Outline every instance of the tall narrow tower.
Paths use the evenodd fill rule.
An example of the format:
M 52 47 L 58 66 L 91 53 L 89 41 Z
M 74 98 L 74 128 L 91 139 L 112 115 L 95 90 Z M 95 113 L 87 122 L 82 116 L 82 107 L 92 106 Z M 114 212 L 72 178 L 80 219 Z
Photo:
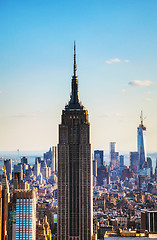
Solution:
M 139 161 L 139 169 L 142 169 L 145 161 L 146 161 L 147 157 L 146 156 L 146 128 L 143 124 L 143 114 L 141 110 L 141 117 L 140 115 L 141 122 L 138 128 L 137 129 L 138 145 Z
M 74 42 L 74 72 L 72 78 L 72 88 L 70 100 L 68 104 L 62 112 L 61 123 L 59 126 L 59 133 L 58 156 L 58 207 L 57 240 L 90 240 L 92 235 L 92 188 L 92 170 L 91 154 L 90 133 L 90 125 L 88 119 L 88 113 L 84 106 L 80 104 L 78 93 L 78 78 L 76 74 L 76 48 Z

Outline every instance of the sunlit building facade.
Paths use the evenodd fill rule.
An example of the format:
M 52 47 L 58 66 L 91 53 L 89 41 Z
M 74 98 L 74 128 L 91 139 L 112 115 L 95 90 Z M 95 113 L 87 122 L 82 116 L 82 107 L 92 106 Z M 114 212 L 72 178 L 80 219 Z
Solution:
M 36 203 L 35 192 L 32 190 L 15 190 L 14 196 L 16 204 L 15 208 L 16 214 L 16 226 L 14 229 L 15 232 L 16 230 L 16 235 L 14 231 L 13 237 L 14 235 L 13 239 L 18 240 L 36 240 Z

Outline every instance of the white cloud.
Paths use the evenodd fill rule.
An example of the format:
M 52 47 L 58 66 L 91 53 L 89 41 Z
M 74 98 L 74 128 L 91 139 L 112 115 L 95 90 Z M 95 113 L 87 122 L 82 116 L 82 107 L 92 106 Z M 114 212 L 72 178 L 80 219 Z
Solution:
M 111 64 L 113 62 L 109 61 L 106 61 L 106 64 Z
M 106 61 L 105 63 L 107 64 L 118 63 L 122 61 L 118 58 L 114 58 L 116 59 L 111 59 Z
M 122 62 L 121 61 L 121 60 L 117 58 L 113 59 L 111 59 L 111 62 L 116 63 Z
M 1 89 L 0 92 L 1 95 L 3 93 Z
M 123 89 L 119 92 L 124 93 L 128 92 L 125 90 L 127 89 Z
M 152 98 L 145 98 L 145 101 L 149 101 L 148 102 L 152 101 Z
M 128 59 L 122 60 L 118 58 L 113 58 L 115 59 L 112 59 L 105 61 L 106 64 L 119 63 L 123 61 L 126 63 L 129 63 L 130 61 Z
M 133 87 L 147 87 L 152 85 L 156 85 L 157 84 L 153 83 L 149 80 L 143 80 L 145 81 L 138 80 L 134 80 L 130 82 L 127 84 Z

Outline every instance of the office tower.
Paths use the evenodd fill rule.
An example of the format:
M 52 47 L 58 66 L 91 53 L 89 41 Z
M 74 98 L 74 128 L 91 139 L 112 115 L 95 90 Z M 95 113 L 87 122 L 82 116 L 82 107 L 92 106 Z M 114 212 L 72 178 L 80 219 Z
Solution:
M 52 146 L 54 147 L 50 148 L 48 152 L 44 153 L 44 159 L 46 160 L 48 168 L 49 167 L 51 167 L 52 172 L 57 172 L 57 167 L 56 152 L 56 146 Z
M 93 160 L 93 176 L 97 177 L 97 160 Z
M 8 224 L 8 185 L 6 172 L 5 165 L 4 168 L 2 179 L 2 240 L 5 240 L 8 234 L 7 232 Z
M 120 155 L 119 158 L 119 160 L 120 164 L 119 164 L 121 168 L 124 167 L 124 155 Z
M 157 210 L 142 210 L 141 215 L 141 225 L 142 229 L 149 231 L 147 232 L 156 233 L 157 231 Z
M 141 117 L 140 115 L 141 121 L 141 122 L 138 128 L 137 129 L 137 136 L 138 140 L 137 138 L 138 145 L 139 161 L 139 169 L 142 169 L 145 161 L 146 161 L 146 128 L 143 124 L 143 115 L 141 110 Z
M 139 170 L 139 153 L 137 152 L 130 152 L 130 166 L 131 170 L 135 173 Z
M 21 172 L 14 172 L 14 177 L 13 181 L 14 191 L 16 189 L 20 189 L 21 187 Z
M 70 100 L 68 104 L 62 112 L 61 123 L 59 126 L 59 133 L 58 156 L 58 212 L 57 235 L 57 239 L 60 240 L 66 239 L 73 240 L 91 240 L 93 224 L 92 213 L 92 168 L 91 155 L 90 132 L 90 125 L 88 119 L 88 112 L 80 102 L 78 94 L 78 78 L 76 74 L 76 61 L 75 44 L 74 46 L 74 74 L 72 78 L 72 90 Z
M 2 230 L 2 185 L 0 185 L 0 240 L 1 240 Z
M 40 164 L 38 160 L 39 159 L 36 159 L 34 167 L 34 174 L 37 178 L 39 176 L 41 168 Z
M 153 174 L 153 170 L 152 161 L 151 157 L 147 157 L 147 164 L 149 169 L 150 167 L 150 176 L 151 178 Z
M 104 186 L 102 185 L 107 186 L 107 184 L 110 184 L 110 176 L 108 171 L 108 167 L 106 166 L 100 166 L 97 171 L 97 185 L 100 186 Z
M 138 176 L 139 184 L 139 188 L 143 188 L 142 187 L 146 180 L 146 176 L 144 175 L 140 175 Z
M 104 155 L 102 150 L 95 150 L 94 153 L 94 160 L 97 160 L 97 168 L 99 168 L 99 167 L 104 165 L 103 161 Z
M 13 227 L 13 240 L 18 240 L 22 239 L 23 240 L 27 240 L 31 239 L 32 240 L 36 240 L 36 199 L 34 190 L 15 190 L 14 195 L 14 200 L 16 205 L 15 210 L 16 208 L 16 222 Z
M 110 142 L 110 165 L 112 169 L 120 168 L 119 167 L 119 152 L 116 152 L 115 149 L 116 142 Z
M 25 156 L 21 158 L 21 162 L 22 164 L 26 164 L 27 166 L 28 162 L 28 160 Z
M 6 169 L 7 178 L 8 180 L 12 180 L 12 159 L 5 159 L 4 161 L 4 165 Z
M 16 164 L 18 165 L 14 165 L 14 173 L 17 172 L 21 173 L 20 174 L 21 180 L 23 180 L 23 164 L 21 163 Z

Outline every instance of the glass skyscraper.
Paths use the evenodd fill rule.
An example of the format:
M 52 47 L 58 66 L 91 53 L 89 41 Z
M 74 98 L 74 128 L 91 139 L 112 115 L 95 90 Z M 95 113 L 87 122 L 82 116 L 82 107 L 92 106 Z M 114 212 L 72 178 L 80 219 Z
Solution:
M 15 190 L 15 191 L 14 195 L 16 204 L 15 208 L 16 214 L 16 226 L 14 229 L 14 232 L 15 230 L 16 228 L 16 235 L 15 232 L 14 233 L 13 236 L 13 239 L 20 240 L 35 240 L 36 238 L 36 205 L 35 192 L 32 190 Z
M 137 129 L 138 146 L 139 160 L 139 169 L 142 169 L 145 161 L 146 161 L 147 157 L 146 159 L 146 128 L 143 124 L 143 115 L 141 111 L 141 122 L 138 128 Z

